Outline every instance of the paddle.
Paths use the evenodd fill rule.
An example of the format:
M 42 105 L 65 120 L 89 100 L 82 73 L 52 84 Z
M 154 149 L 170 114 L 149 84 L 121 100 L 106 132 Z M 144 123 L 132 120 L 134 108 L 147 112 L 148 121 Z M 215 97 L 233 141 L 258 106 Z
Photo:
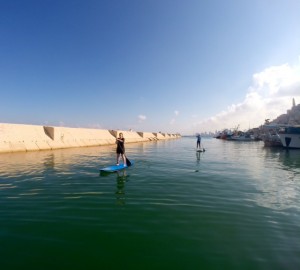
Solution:
M 132 165 L 132 164 L 128 158 L 126 157 L 128 156 L 125 156 L 126 159 L 126 163 L 128 167 Z

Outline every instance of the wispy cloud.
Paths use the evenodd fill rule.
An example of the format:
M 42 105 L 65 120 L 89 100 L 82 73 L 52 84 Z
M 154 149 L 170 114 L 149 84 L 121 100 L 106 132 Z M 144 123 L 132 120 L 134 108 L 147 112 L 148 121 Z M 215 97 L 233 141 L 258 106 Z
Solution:
M 279 66 L 275 66 L 267 68 L 261 72 L 253 75 L 253 81 L 251 86 L 247 89 L 245 99 L 237 104 L 233 104 L 229 106 L 224 110 L 213 116 L 207 119 L 193 123 L 193 130 L 213 131 L 228 128 L 232 128 L 240 124 L 240 129 L 246 129 L 256 127 L 264 123 L 264 119 L 274 119 L 285 112 L 292 107 L 292 99 L 295 98 L 297 104 L 300 103 L 300 65 L 292 66 L 285 64 Z
M 179 115 L 179 111 L 177 110 L 175 110 L 174 113 L 175 117 L 173 117 L 170 121 L 170 125 L 174 125 L 176 121 L 176 117 Z
M 144 115 L 139 115 L 138 118 L 139 122 L 142 122 L 146 120 L 148 118 Z

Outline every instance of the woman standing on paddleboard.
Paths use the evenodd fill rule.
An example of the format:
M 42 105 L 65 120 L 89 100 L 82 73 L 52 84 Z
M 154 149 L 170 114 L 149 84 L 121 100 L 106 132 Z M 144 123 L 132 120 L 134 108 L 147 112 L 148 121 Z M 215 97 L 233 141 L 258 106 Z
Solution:
M 125 138 L 123 137 L 123 133 L 119 133 L 119 137 L 116 140 L 117 147 L 116 151 L 117 155 L 117 165 L 119 165 L 120 155 L 122 156 L 124 166 L 127 166 L 126 162 L 125 153 L 125 147 L 124 142 L 125 144 Z

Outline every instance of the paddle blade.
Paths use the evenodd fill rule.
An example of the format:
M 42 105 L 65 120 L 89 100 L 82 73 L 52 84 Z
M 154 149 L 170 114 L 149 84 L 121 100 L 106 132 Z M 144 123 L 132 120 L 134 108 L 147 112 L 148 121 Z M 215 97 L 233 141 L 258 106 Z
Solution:
M 132 164 L 128 158 L 126 156 L 126 163 L 128 167 L 132 165 Z

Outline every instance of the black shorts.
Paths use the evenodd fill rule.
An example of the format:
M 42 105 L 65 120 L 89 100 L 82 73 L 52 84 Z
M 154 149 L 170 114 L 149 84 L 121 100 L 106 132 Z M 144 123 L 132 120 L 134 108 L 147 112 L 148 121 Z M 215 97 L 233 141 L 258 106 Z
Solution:
M 116 153 L 119 154 L 124 154 L 125 153 L 125 149 L 120 147 L 117 147 Z

